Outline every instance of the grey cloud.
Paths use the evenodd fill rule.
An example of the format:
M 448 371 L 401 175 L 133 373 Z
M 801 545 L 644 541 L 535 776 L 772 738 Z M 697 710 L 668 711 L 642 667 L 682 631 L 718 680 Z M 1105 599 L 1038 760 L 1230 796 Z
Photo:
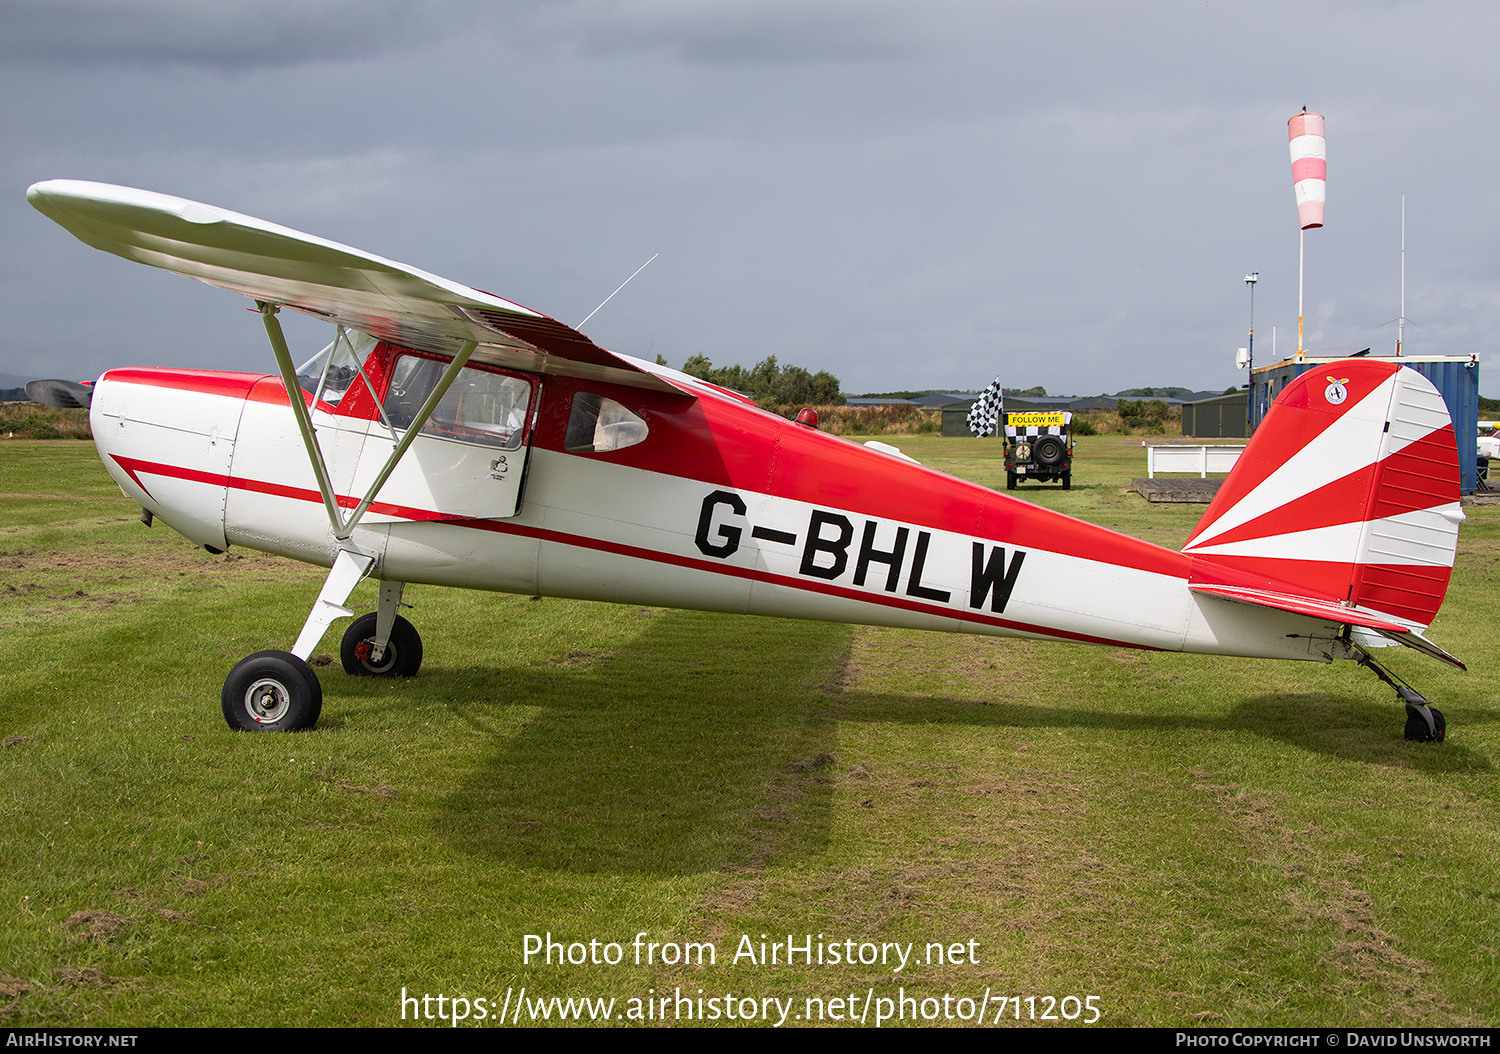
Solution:
M 24 45 L 0 32 L 0 119 L 9 151 L 1 159 L 0 302 L 11 372 L 67 358 L 66 376 L 114 361 L 266 366 L 263 336 L 231 296 L 88 252 L 25 206 L 24 185 L 54 175 L 127 183 L 212 202 L 387 255 L 576 322 L 654 251 L 663 256 L 589 324 L 590 335 L 621 352 L 750 364 L 768 354 L 835 372 L 855 391 L 1007 381 L 1089 392 L 1157 382 L 1221 388 L 1237 380 L 1232 351 L 1247 335 L 1246 271 L 1258 270 L 1256 359 L 1295 342 L 1298 247 L 1285 121 L 1303 102 L 1329 115 L 1329 228 L 1308 235 L 1308 316 L 1321 344 L 1388 344 L 1399 309 L 1399 206 L 1409 196 L 1408 348 L 1493 358 L 1497 148 L 1487 130 L 1496 69 L 1474 59 L 1500 18 L 1483 5 L 1268 5 L 1044 3 L 541 0 L 218 5 L 135 3 L 129 25 L 102 3 L 25 1 L 0 5 L 0 19 L 59 49 L 55 60 L 18 59 Z
M 575 46 L 588 53 L 602 55 L 639 51 L 670 55 L 690 62 L 791 64 L 810 61 L 886 59 L 917 54 L 995 22 L 1007 9 L 1031 5 L 1008 3 L 980 3 L 969 0 L 934 0 L 920 4 L 899 0 L 569 0 L 550 0 L 533 4 L 523 30 L 531 39 Z
M 0 8 L 0 57 L 36 64 L 180 64 L 229 70 L 274 67 L 400 51 L 459 34 L 487 39 L 498 52 L 517 46 L 562 47 L 593 55 L 648 53 L 707 63 L 787 63 L 825 59 L 870 59 L 912 54 L 940 41 L 950 41 L 993 20 L 1006 6 L 963 0 L 937 0 L 921 5 L 898 0 L 516 0 L 488 3 L 477 0 L 53 0 L 10 0 Z
M 8 0 L 0 9 L 0 58 L 37 65 L 168 64 L 234 69 L 276 67 L 390 50 L 440 35 L 454 20 L 443 16 L 454 6 L 446 3 L 415 4 L 405 0 L 56 0 Z

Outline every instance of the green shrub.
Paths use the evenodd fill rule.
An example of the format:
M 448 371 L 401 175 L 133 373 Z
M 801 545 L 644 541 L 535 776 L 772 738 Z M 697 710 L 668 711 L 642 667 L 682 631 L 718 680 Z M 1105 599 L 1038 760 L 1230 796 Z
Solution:
M 58 409 L 27 401 L 0 403 L 0 438 L 51 439 L 91 439 L 87 409 Z

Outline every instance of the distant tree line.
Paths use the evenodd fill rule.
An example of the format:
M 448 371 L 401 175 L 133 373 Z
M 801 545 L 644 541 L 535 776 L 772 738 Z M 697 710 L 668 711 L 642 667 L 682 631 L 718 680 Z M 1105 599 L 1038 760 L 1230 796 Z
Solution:
M 706 356 L 699 354 L 688 358 L 682 368 L 684 372 L 717 385 L 750 395 L 756 402 L 771 405 L 799 404 L 804 405 L 841 405 L 846 401 L 837 378 L 826 371 L 814 373 L 795 365 L 780 366 L 775 356 L 768 357 L 748 370 L 739 365 L 716 368 Z
M 1191 389 L 1176 387 L 1158 387 L 1156 388 L 1133 388 L 1117 392 L 1115 396 L 1134 397 L 1182 398 L 1194 393 Z

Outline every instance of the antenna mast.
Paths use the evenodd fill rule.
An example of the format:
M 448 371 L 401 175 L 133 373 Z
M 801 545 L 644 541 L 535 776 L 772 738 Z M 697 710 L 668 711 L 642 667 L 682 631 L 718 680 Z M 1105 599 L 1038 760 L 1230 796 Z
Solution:
M 1404 325 L 1406 318 L 1404 313 L 1405 303 L 1405 197 L 1403 193 L 1401 201 L 1401 251 L 1400 256 L 1401 286 L 1400 290 L 1401 298 L 1401 308 L 1398 320 L 1398 332 L 1396 344 L 1396 357 L 1402 356 Z
M 636 270 L 623 282 L 578 324 L 574 328 L 579 329 L 616 295 L 627 284 L 647 266 L 660 254 L 656 253 Z

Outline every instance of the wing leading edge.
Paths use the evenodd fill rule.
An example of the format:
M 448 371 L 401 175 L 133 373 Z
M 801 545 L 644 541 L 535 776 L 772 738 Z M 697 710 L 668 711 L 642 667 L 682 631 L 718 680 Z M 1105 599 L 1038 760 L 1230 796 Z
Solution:
M 598 346 L 581 333 L 553 319 L 496 296 L 372 254 L 251 217 L 185 199 L 131 188 L 84 181 L 54 180 L 30 186 L 27 199 L 38 210 L 93 247 L 251 297 L 350 326 L 399 345 L 451 357 L 470 341 L 478 342 L 472 360 L 527 371 L 565 375 L 679 393 L 673 384 Z

